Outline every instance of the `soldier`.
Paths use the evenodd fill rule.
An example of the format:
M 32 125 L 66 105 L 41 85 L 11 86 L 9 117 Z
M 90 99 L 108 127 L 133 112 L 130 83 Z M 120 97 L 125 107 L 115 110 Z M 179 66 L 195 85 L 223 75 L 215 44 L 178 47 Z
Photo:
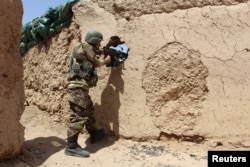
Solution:
M 89 95 L 89 88 L 96 86 L 98 78 L 95 68 L 106 64 L 110 62 L 110 56 L 104 57 L 106 58 L 101 57 L 102 51 L 99 49 L 101 45 L 101 41 L 103 40 L 103 36 L 100 32 L 96 31 L 91 31 L 86 34 L 84 43 L 82 43 L 74 49 L 72 54 L 70 57 L 68 67 L 68 99 L 70 107 L 70 119 L 69 127 L 67 133 L 67 142 L 65 151 L 65 155 L 75 156 L 82 157 L 88 157 L 90 152 L 84 151 L 78 143 L 78 137 L 84 126 L 90 135 L 90 139 L 91 143 L 95 142 L 105 135 L 104 129 L 97 130 L 95 127 L 95 120 L 93 116 L 94 112 L 94 107 L 90 96 Z

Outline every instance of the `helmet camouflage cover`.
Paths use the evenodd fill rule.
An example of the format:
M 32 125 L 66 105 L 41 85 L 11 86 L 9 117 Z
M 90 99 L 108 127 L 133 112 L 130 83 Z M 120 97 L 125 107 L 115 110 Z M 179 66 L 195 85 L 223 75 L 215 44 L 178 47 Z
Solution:
M 91 31 L 87 32 L 87 33 L 85 37 L 85 41 L 89 43 L 97 43 L 99 41 L 103 40 L 103 36 L 102 33 L 101 33 L 98 31 Z

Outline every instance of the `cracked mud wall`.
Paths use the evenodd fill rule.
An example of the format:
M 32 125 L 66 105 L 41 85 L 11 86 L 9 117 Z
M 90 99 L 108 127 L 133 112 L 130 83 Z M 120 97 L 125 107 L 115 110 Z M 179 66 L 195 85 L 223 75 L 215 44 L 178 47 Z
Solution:
M 231 5 L 235 5 L 241 3 L 249 1 L 247 0 L 149 0 L 145 1 L 137 0 L 128 0 L 124 1 L 120 0 L 113 1 L 101 0 L 93 0 L 93 2 L 97 2 L 100 7 L 103 8 L 113 14 L 118 18 L 125 18 L 128 20 L 133 19 L 131 18 L 136 17 L 148 14 L 165 13 L 170 13 L 175 11 L 176 10 L 180 10 L 198 7 L 200 8 L 206 6 L 214 6 Z
M 89 1 L 82 1 L 74 6 L 74 21 L 81 27 L 77 30 L 81 34 L 72 38 L 83 37 L 88 30 L 97 29 L 103 32 L 105 45 L 110 35 L 119 35 L 129 44 L 131 51 L 128 59 L 123 67 L 112 69 L 104 67 L 98 68 L 99 78 L 98 86 L 90 91 L 95 104 L 98 126 L 103 127 L 110 133 L 128 138 L 143 139 L 157 138 L 160 132 L 182 136 L 203 136 L 207 139 L 226 138 L 225 142 L 232 143 L 237 136 L 241 136 L 237 143 L 247 141 L 250 135 L 248 130 L 250 110 L 248 87 L 250 81 L 249 74 L 249 42 L 248 38 L 250 34 L 249 25 L 249 2 L 243 1 L 201 1 L 204 5 L 195 5 L 194 1 L 183 2 L 193 4 L 193 8 L 185 7 L 173 8 L 170 13 L 165 11 L 165 3 L 152 4 L 157 10 L 152 11 L 142 2 L 136 6 L 138 10 L 126 10 L 126 14 L 114 13 L 112 6 L 103 8 L 104 1 L 95 1 L 99 4 Z M 66 59 L 74 43 L 60 45 L 68 38 L 61 38 L 65 35 L 60 34 L 45 45 L 41 45 L 29 51 L 25 57 L 25 67 L 27 95 L 29 101 L 37 105 L 42 109 L 58 115 L 59 119 L 65 121 L 67 113 L 67 104 L 65 98 L 65 90 L 64 71 Z M 137 3 L 133 1 L 117 2 L 120 8 Z M 62 34 L 70 34 L 73 32 L 66 29 Z M 50 88 L 56 81 L 57 89 Z M 133 14 L 137 11 L 142 11 L 138 15 Z M 222 5 L 220 6 L 204 6 L 206 5 Z M 32 61 L 37 61 L 33 66 Z M 132 15 L 128 19 L 127 14 Z M 63 52 L 64 48 L 68 51 Z
M 21 57 L 19 53 L 19 42 L 21 34 L 22 18 L 23 10 L 21 0 L 13 1 L 9 1 L 5 0 L 1 1 L 0 14 L 0 20 L 1 24 L 0 29 L 1 34 L 0 47 L 0 59 L 1 57 L 0 66 L 0 160 L 13 157 L 20 153 L 20 150 L 24 140 L 24 128 L 19 122 L 21 116 L 24 110 L 24 95 L 23 72 L 23 62 Z

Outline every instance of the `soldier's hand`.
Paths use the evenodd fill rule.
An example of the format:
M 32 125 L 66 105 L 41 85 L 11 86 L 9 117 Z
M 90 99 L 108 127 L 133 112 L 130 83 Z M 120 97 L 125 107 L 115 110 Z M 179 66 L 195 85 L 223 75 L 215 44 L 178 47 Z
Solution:
M 107 63 L 110 63 L 111 62 L 111 58 L 108 54 L 108 56 L 106 56 L 104 60 L 106 64 Z
M 104 52 L 103 48 L 99 48 L 100 54 L 101 56 L 102 54 L 103 56 Z

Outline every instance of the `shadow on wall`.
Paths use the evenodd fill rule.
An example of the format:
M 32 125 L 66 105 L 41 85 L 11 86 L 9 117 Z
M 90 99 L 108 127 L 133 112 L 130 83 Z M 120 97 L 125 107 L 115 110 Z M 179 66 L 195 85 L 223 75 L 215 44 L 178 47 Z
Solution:
M 95 104 L 97 122 L 106 130 L 108 135 L 112 135 L 116 137 L 119 137 L 119 110 L 121 105 L 120 98 L 119 94 L 124 92 L 124 82 L 122 78 L 122 66 L 120 66 L 111 69 L 111 73 L 108 80 L 107 85 L 104 89 L 101 95 L 101 104 L 99 105 Z
M 10 167 L 8 166 L 17 167 L 26 167 L 27 165 L 30 167 L 37 167 L 44 163 L 49 157 L 63 149 L 64 149 L 66 144 L 65 140 L 59 138 L 54 136 L 50 136 L 52 137 L 42 137 L 36 138 L 32 140 L 25 141 L 22 148 L 21 153 L 15 160 L 6 161 L 6 162 L 0 164 L 1 167 Z

